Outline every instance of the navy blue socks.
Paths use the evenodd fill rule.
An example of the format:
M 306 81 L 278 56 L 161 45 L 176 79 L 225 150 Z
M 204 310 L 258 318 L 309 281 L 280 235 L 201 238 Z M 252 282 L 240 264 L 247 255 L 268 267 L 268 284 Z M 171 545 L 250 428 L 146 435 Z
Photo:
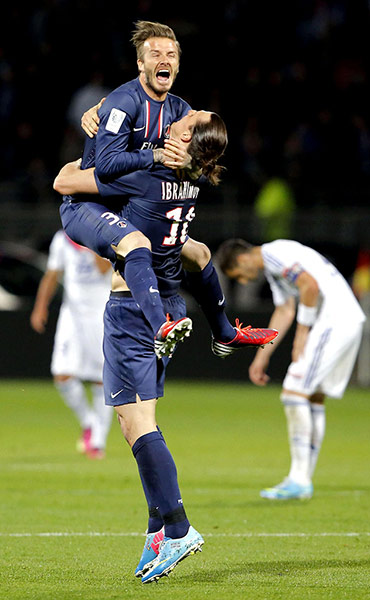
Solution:
M 219 341 L 228 342 L 232 340 L 235 336 L 235 330 L 228 319 L 225 310 L 225 300 L 216 271 L 211 260 L 201 272 L 185 272 L 185 287 L 191 293 L 202 309 L 208 321 L 215 339 Z
M 162 302 L 159 292 L 157 279 L 152 268 L 152 258 L 151 251 L 146 248 L 137 248 L 128 253 L 125 259 L 125 268 L 122 274 L 131 292 L 134 299 L 140 307 L 151 326 L 155 335 L 160 327 L 166 320 Z
M 158 513 L 165 526 L 165 535 L 172 538 L 184 537 L 187 533 L 190 525 L 183 506 L 177 479 L 177 472 L 175 464 L 160 432 L 155 430 L 138 438 L 131 449 L 137 462 L 140 475 L 149 508 L 149 526 L 151 531 L 158 531 L 162 525 Z M 152 509 L 157 508 L 158 514 Z

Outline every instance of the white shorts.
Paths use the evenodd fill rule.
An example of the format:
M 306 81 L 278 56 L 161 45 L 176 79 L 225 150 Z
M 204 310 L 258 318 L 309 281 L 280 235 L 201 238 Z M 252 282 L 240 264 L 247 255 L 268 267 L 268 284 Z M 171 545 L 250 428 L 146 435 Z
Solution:
M 350 324 L 345 319 L 340 323 L 334 322 L 322 315 L 318 319 L 309 334 L 304 353 L 297 362 L 292 362 L 289 367 L 283 383 L 283 388 L 289 391 L 303 394 L 310 396 L 315 393 L 322 393 L 333 398 L 341 398 L 347 386 L 353 370 L 361 342 L 363 327 L 363 323 Z
M 51 364 L 51 375 L 69 375 L 77 377 L 83 381 L 102 382 L 103 359 L 104 360 L 102 347 L 103 335 L 103 314 L 75 315 L 68 306 L 62 305 L 59 314 L 54 342 Z

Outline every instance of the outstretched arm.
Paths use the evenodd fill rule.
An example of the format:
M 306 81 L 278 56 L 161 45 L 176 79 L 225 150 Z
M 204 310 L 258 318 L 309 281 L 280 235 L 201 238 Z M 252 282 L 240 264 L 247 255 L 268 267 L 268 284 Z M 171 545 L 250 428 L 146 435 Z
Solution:
M 53 188 L 62 195 L 69 195 L 82 193 L 89 194 L 98 194 L 98 188 L 95 179 L 94 173 L 95 169 L 93 168 L 82 170 L 80 169 L 81 159 L 68 163 L 61 169 L 54 181 Z

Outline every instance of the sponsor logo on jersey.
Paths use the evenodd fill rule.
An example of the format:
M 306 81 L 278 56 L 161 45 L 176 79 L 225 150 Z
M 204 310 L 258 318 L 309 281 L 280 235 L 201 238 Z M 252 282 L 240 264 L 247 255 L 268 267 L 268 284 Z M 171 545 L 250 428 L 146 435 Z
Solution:
M 150 142 L 144 142 L 141 147 L 141 149 L 152 149 L 152 150 L 157 148 L 159 146 L 156 144 L 154 144 Z

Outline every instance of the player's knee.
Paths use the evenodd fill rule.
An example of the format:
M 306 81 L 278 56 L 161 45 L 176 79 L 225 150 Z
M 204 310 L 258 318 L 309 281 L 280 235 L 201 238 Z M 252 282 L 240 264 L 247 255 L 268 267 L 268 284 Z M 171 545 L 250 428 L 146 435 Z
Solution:
M 184 245 L 182 250 L 181 257 L 184 268 L 189 271 L 200 271 L 204 269 L 211 259 L 211 253 L 208 247 L 204 243 L 198 242 L 189 238 Z
M 324 404 L 325 399 L 325 395 L 322 393 L 316 393 L 312 395 L 311 395 L 309 399 L 310 402 L 314 404 Z
M 308 405 L 310 399 L 306 395 L 299 392 L 294 392 L 290 390 L 283 389 L 280 395 L 280 400 L 284 406 L 301 405 Z
M 63 383 L 72 379 L 74 378 L 70 375 L 55 375 L 53 379 L 55 385 Z
M 133 250 L 140 248 L 146 248 L 151 250 L 151 243 L 149 239 L 145 235 L 139 231 L 134 232 L 130 233 L 121 240 L 116 246 L 112 245 L 113 249 L 119 257 L 125 258 L 127 254 Z

